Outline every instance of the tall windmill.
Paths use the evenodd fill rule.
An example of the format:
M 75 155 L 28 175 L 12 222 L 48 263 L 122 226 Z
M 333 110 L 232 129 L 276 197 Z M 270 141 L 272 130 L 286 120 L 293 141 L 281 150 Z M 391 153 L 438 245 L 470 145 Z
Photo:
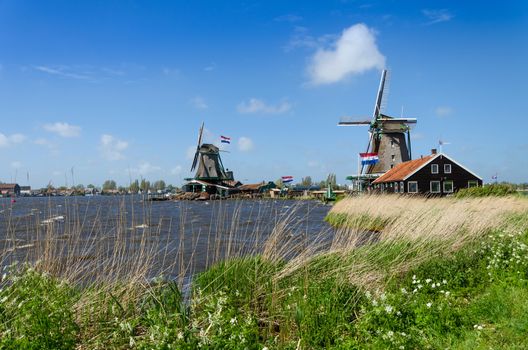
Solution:
M 381 112 L 386 99 L 387 78 L 388 70 L 383 70 L 381 76 L 380 83 L 376 99 L 373 115 L 371 120 L 354 120 L 348 117 L 343 117 L 338 124 L 340 126 L 354 126 L 369 125 L 369 139 L 366 151 L 368 153 L 378 153 L 379 161 L 375 164 L 368 165 L 366 171 L 362 165 L 360 174 L 372 175 L 381 174 L 391 169 L 395 165 L 407 161 L 411 159 L 411 152 L 410 133 L 411 125 L 416 124 L 416 118 L 396 118 L 386 115 Z
M 202 139 L 204 126 L 204 123 L 202 123 L 199 133 L 197 146 L 191 168 L 191 172 L 197 169 L 194 178 L 196 180 L 201 180 L 216 184 L 220 182 L 233 179 L 232 172 L 226 172 L 223 165 L 220 155 L 220 151 L 218 147 L 212 144 L 202 143 Z

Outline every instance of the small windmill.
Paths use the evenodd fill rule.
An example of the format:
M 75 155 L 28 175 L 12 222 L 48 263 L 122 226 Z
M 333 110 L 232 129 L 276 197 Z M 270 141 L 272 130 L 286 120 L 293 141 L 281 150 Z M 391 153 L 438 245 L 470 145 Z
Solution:
M 416 124 L 416 118 L 396 118 L 386 115 L 381 112 L 385 103 L 387 96 L 386 92 L 388 71 L 383 69 L 381 76 L 380 83 L 377 95 L 372 120 L 355 120 L 344 116 L 337 125 L 342 126 L 352 126 L 369 125 L 369 139 L 366 153 L 377 153 L 379 160 L 377 163 L 368 165 L 364 173 L 364 166 L 361 166 L 360 174 L 366 174 L 371 175 L 384 173 L 389 170 L 395 165 L 411 159 L 411 150 L 410 133 L 411 125 Z
M 202 123 L 199 133 L 197 146 L 191 168 L 191 172 L 196 169 L 194 179 L 205 181 L 216 184 L 223 181 L 233 180 L 233 173 L 225 170 L 220 155 L 220 151 L 218 147 L 212 144 L 202 143 L 203 130 L 204 128 L 204 123 Z

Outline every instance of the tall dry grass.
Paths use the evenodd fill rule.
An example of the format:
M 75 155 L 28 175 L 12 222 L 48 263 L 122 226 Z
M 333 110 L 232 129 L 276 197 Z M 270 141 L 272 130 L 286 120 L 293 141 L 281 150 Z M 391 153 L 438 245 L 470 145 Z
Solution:
M 430 259 L 446 256 L 466 245 L 481 239 L 492 230 L 500 229 L 510 232 L 517 232 L 528 228 L 528 222 L 524 220 L 516 220 L 514 216 L 528 213 L 528 200 L 519 197 L 483 198 L 432 198 L 385 195 L 373 195 L 348 198 L 337 203 L 332 209 L 329 215 L 345 215 L 346 219 L 341 227 L 337 229 L 330 250 L 319 254 L 331 254 L 339 257 L 340 263 L 329 270 L 325 264 L 322 275 L 341 275 L 351 283 L 369 288 L 382 288 L 385 282 L 392 279 Z M 303 266 L 312 262 L 313 257 L 308 256 L 299 258 L 289 263 L 279 277 L 288 276 Z M 378 232 L 369 232 L 366 228 L 378 226 L 383 221 L 383 228 Z

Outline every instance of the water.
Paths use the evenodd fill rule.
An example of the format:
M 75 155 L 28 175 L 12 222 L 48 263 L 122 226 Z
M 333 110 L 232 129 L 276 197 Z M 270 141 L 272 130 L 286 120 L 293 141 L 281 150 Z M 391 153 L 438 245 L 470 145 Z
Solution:
M 323 244 L 331 240 L 333 231 L 323 220 L 330 208 L 317 201 L 267 200 L 217 201 L 204 202 L 188 201 L 146 202 L 139 196 L 112 197 L 96 196 L 92 197 L 63 197 L 17 198 L 13 204 L 9 198 L 0 198 L 0 248 L 3 266 L 17 261 L 45 260 L 55 265 L 58 271 L 64 271 L 76 264 L 87 267 L 82 271 L 83 276 L 93 276 L 103 273 L 114 273 L 121 276 L 128 271 L 108 271 L 104 266 L 111 264 L 137 268 L 143 264 L 149 266 L 148 276 L 152 277 L 162 274 L 171 278 L 183 278 L 202 271 L 215 262 L 227 257 L 261 253 L 266 241 L 274 241 L 272 248 L 279 257 L 287 259 L 295 255 L 296 250 L 317 240 Z M 276 240 L 269 238 L 275 228 Z

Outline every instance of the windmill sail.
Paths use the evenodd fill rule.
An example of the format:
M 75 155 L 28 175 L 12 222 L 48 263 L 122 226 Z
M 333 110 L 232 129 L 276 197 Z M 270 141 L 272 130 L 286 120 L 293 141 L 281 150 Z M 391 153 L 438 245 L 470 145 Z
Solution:
M 196 152 L 195 153 L 193 162 L 191 167 L 191 171 L 193 171 L 196 167 L 200 152 L 200 148 L 202 139 L 204 124 L 204 122 L 203 121 L 200 129 Z

